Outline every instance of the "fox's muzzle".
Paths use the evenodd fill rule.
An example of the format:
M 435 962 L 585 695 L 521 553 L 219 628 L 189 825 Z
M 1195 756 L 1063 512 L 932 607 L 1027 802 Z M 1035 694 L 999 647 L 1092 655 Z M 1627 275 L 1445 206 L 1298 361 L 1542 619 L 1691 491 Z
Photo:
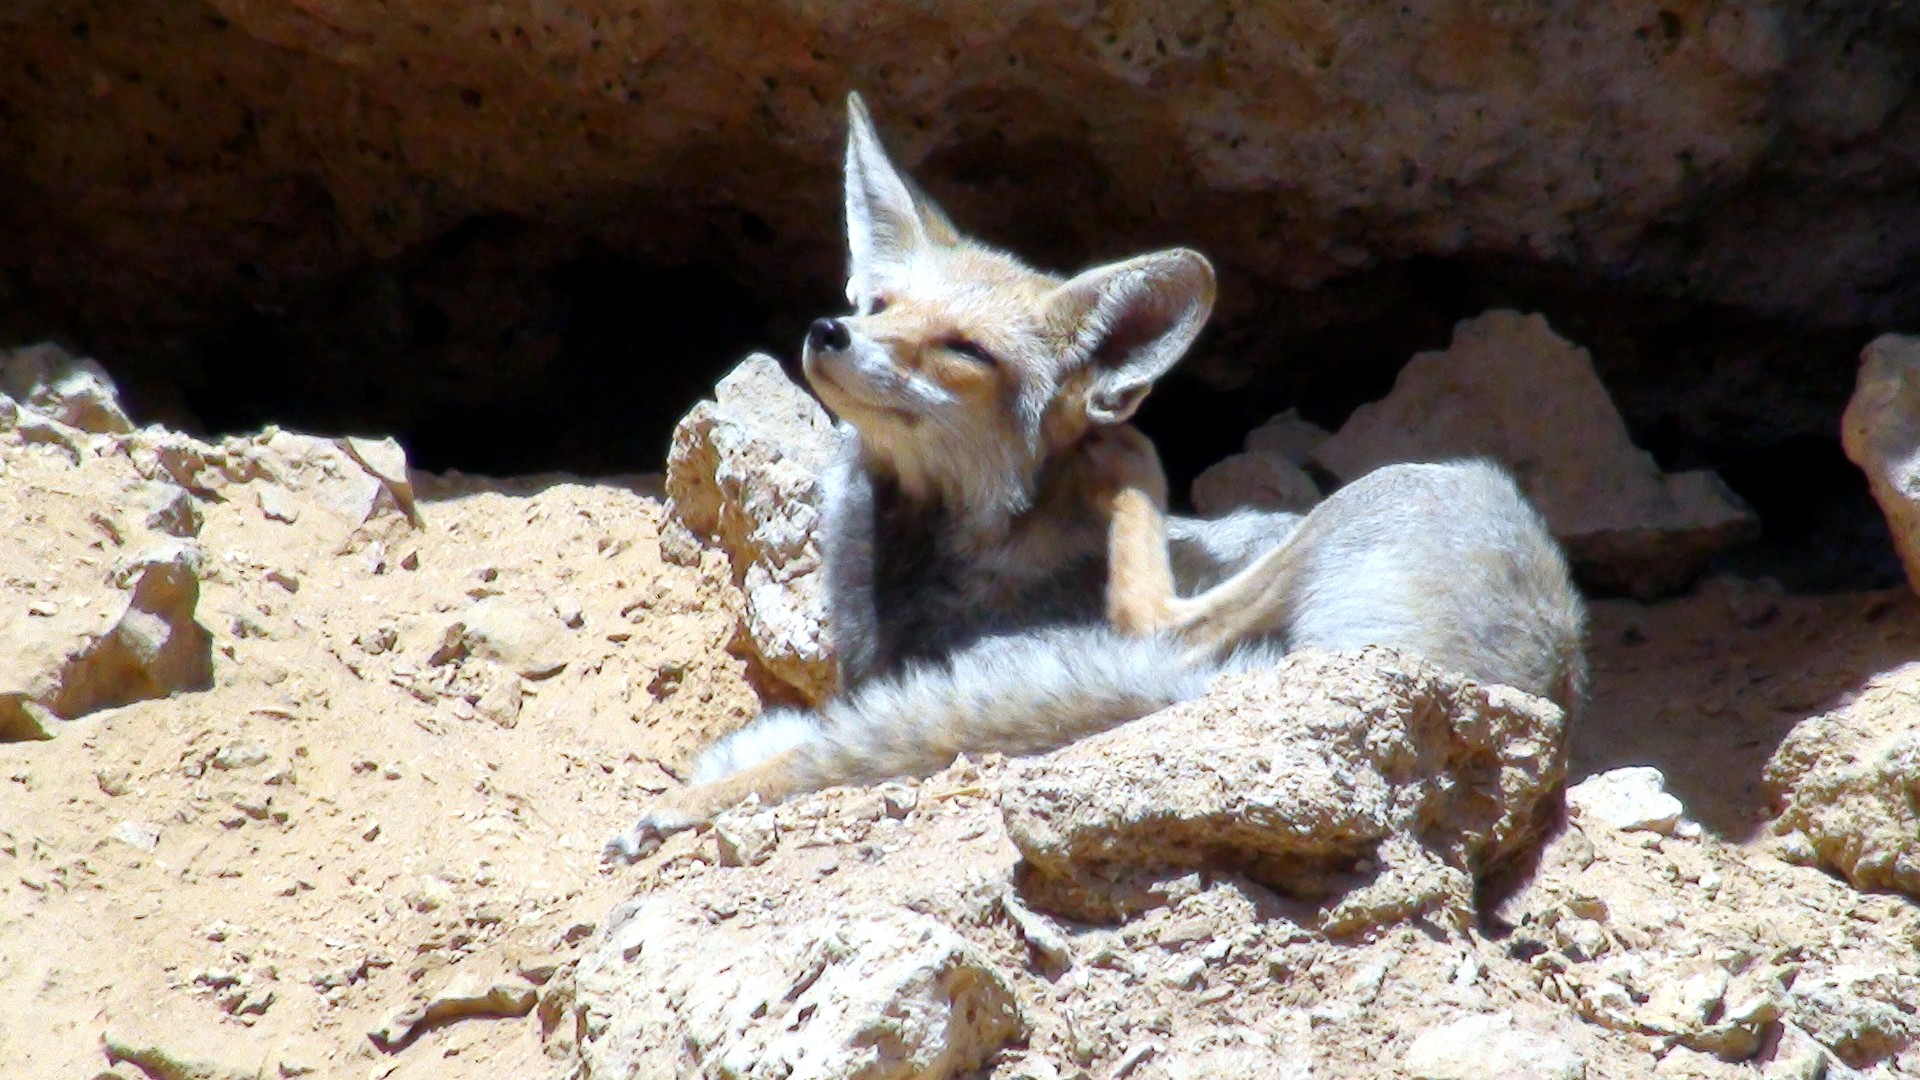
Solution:
M 821 318 L 814 321 L 809 328 L 806 344 L 810 350 L 840 352 L 849 348 L 851 344 L 851 335 L 845 323 L 838 318 Z

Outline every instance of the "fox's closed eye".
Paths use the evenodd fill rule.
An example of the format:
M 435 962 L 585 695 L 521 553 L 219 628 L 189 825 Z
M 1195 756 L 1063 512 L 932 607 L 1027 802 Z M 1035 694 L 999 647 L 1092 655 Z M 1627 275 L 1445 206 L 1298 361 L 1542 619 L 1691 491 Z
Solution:
M 975 343 L 966 339 L 959 338 L 949 340 L 943 343 L 943 347 L 950 351 L 966 357 L 979 363 L 991 366 L 995 365 L 996 361 L 991 354 Z
M 889 302 L 887 298 L 882 296 L 877 296 L 870 299 L 865 314 L 868 315 L 876 315 L 885 310 L 889 306 Z

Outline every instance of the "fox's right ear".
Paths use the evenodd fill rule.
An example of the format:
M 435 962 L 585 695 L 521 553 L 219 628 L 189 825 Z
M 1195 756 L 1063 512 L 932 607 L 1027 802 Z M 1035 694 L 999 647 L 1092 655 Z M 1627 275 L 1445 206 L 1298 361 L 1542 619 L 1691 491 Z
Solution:
M 1171 249 L 1088 270 L 1058 287 L 1051 300 L 1053 315 L 1072 337 L 1071 351 L 1094 372 L 1086 403 L 1087 418 L 1100 426 L 1125 422 L 1132 417 L 1156 381 L 1181 358 L 1204 326 L 1214 304 L 1216 285 L 1213 267 L 1202 255 L 1189 249 Z
M 915 253 L 926 246 L 955 243 L 958 234 L 937 207 L 914 189 L 889 160 L 862 99 L 856 91 L 848 96 L 849 134 L 845 165 L 845 205 L 850 260 L 847 296 L 857 309 L 865 314 L 875 296 L 897 286 L 903 280 Z

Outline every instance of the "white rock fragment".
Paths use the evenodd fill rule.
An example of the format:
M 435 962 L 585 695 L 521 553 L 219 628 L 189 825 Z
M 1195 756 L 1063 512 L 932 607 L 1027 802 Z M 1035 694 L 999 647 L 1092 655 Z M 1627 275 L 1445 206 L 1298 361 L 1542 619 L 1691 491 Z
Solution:
M 1679 800 L 1666 791 L 1663 772 L 1653 766 L 1619 768 L 1589 778 L 1567 790 L 1566 800 L 1571 813 L 1582 820 L 1620 831 L 1648 831 L 1671 835 L 1682 819 L 1684 808 Z
M 472 656 L 497 662 L 528 679 L 545 679 L 563 670 L 573 656 L 565 626 L 550 611 L 520 604 L 504 596 L 488 596 L 471 603 L 446 630 L 441 647 L 432 655 L 431 662 L 437 666 Z M 514 701 L 509 711 L 517 717 L 518 701 Z
M 1515 1025 L 1512 1013 L 1505 1011 L 1468 1017 L 1421 1033 L 1403 1056 L 1402 1068 L 1422 1080 L 1579 1080 L 1587 1075 L 1584 1060 L 1552 1033 L 1527 1031 Z
M 143 851 L 150 852 L 156 850 L 162 827 L 152 822 L 126 820 L 119 823 L 113 827 L 109 834 L 111 838 Z
M 285 489 L 273 484 L 262 484 L 256 490 L 256 499 L 263 516 L 271 520 L 292 524 L 298 521 L 300 510 L 297 500 Z
M 1842 418 L 1842 443 L 1848 457 L 1863 470 L 1890 529 L 1911 587 L 1920 593 L 1920 338 L 1887 334 L 1876 339 L 1863 349 L 1856 387 Z

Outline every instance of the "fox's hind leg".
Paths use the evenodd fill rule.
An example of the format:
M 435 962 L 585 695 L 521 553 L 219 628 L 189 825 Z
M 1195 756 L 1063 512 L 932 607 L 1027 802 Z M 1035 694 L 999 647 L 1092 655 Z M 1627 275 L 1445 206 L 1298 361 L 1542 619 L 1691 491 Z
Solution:
M 1217 656 L 1284 625 L 1292 604 L 1303 529 L 1225 581 L 1191 599 L 1178 596 L 1174 580 L 1163 504 L 1125 481 L 1143 467 L 1136 450 L 1119 446 L 1107 449 L 1100 461 L 1118 492 L 1112 496 L 1109 535 L 1108 619 L 1113 628 L 1130 636 L 1171 635 L 1190 646 L 1190 657 Z M 1150 461 L 1157 473 L 1157 456 Z
M 606 843 L 604 858 L 633 861 L 651 852 L 667 836 L 703 823 L 756 794 L 763 803 L 774 804 L 799 793 L 807 786 L 801 775 L 799 750 L 789 750 L 717 781 L 692 784 L 666 793 L 657 798 L 631 830 Z

